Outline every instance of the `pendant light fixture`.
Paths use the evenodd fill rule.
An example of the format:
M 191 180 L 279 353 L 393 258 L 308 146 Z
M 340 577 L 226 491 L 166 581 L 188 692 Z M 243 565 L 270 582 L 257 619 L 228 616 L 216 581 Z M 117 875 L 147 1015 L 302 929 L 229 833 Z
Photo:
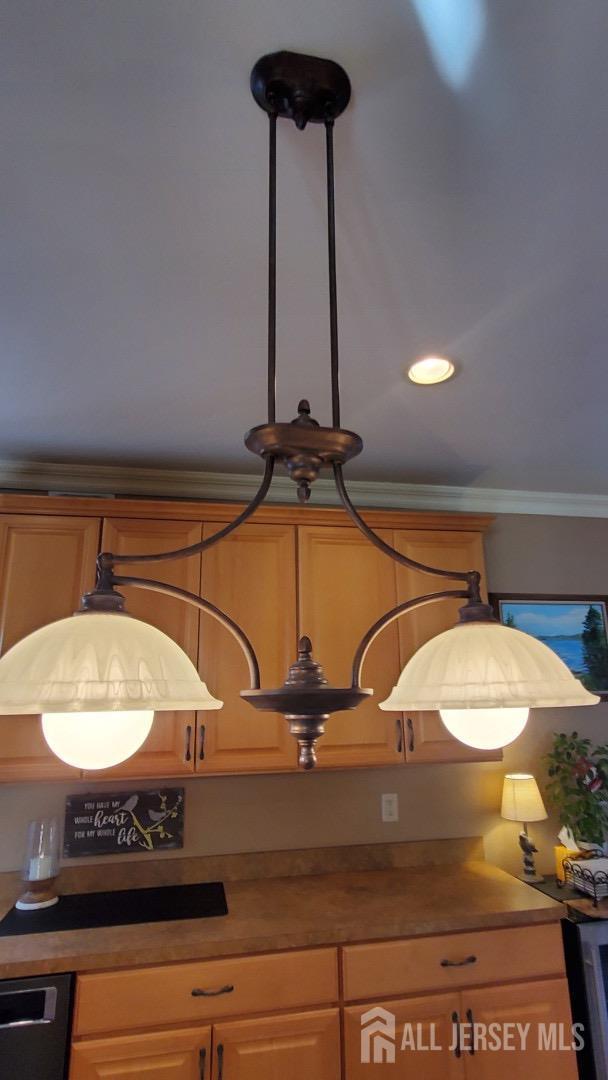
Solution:
M 0 714 L 41 714 L 44 734 L 53 752 L 71 764 L 85 769 L 105 768 L 127 758 L 145 741 L 155 710 L 219 709 L 222 703 L 211 695 L 186 654 L 167 635 L 127 614 L 120 588 L 126 585 L 176 597 L 210 615 L 237 639 L 248 662 L 250 687 L 240 693 L 255 709 L 282 713 L 298 743 L 300 766 L 313 768 L 316 744 L 332 712 L 354 709 L 374 692 L 361 686 L 362 669 L 370 644 L 390 623 L 423 605 L 456 598 L 463 599 L 458 625 L 428 642 L 410 659 L 390 697 L 379 706 L 390 711 L 439 709 L 446 726 L 460 741 L 485 748 L 505 745 L 523 729 L 529 708 L 593 704 L 597 701 L 548 647 L 515 629 L 500 626 L 480 595 L 480 573 L 473 569 L 460 572 L 425 566 L 398 552 L 369 527 L 352 504 L 345 485 L 342 466 L 364 449 L 360 436 L 341 427 L 339 383 L 333 135 L 334 123 L 350 101 L 350 83 L 345 71 L 335 62 L 289 52 L 264 56 L 252 69 L 252 95 L 269 118 L 269 173 L 267 422 L 253 428 L 245 437 L 246 447 L 264 460 L 264 473 L 257 494 L 233 521 L 203 541 L 175 551 L 152 554 L 116 555 L 105 551 L 98 557 L 96 588 L 84 596 L 79 614 L 42 628 L 15 645 L 0 661 Z M 323 468 L 331 468 L 340 500 L 351 521 L 374 546 L 401 565 L 455 583 L 456 587 L 428 593 L 397 605 L 370 627 L 355 651 L 350 686 L 330 687 L 320 664 L 313 659 L 310 638 L 300 638 L 297 657 L 281 687 L 263 690 L 255 650 L 239 625 L 205 598 L 159 581 L 116 572 L 117 567 L 197 556 L 226 537 L 252 516 L 267 494 L 278 462 L 295 482 L 301 503 L 310 499 L 311 486 Z M 276 421 L 276 139 L 278 118 L 292 120 L 301 132 L 310 122 L 324 127 L 326 151 L 331 426 L 322 426 L 312 417 L 309 402 L 300 401 L 294 421 Z

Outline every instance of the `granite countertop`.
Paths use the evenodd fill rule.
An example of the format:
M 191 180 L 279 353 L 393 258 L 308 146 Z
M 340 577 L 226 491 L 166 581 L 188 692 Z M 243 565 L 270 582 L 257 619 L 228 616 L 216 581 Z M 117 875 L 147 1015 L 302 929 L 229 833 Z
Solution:
M 430 865 L 419 865 L 413 864 L 371 869 L 351 869 L 319 873 L 309 869 L 299 874 L 288 868 L 285 876 L 258 876 L 249 880 L 225 880 L 229 914 L 224 917 L 8 937 L 0 937 L 0 977 L 5 978 L 64 971 L 82 971 L 211 958 L 231 955 L 459 931 L 556 922 L 563 916 L 563 906 L 504 872 L 478 859 L 464 862 L 440 861 Z M 0 888 L 0 916 L 10 907 L 13 898 Z M 390 845 L 405 848 L 415 845 Z

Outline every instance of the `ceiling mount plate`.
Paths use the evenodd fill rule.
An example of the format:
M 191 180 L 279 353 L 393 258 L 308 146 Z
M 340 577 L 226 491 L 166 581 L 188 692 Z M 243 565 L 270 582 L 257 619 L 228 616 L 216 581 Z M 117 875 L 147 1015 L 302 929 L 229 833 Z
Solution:
M 251 74 L 251 89 L 256 102 L 268 113 L 293 120 L 300 130 L 309 122 L 323 123 L 327 120 L 333 120 L 341 114 L 349 103 L 351 92 L 350 80 L 342 67 L 333 61 L 287 51 L 282 51 L 262 57 L 255 65 Z

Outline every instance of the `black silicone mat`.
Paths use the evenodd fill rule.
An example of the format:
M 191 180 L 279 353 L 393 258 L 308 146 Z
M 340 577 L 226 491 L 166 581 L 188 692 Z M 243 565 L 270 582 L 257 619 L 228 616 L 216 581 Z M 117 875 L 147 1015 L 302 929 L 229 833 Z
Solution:
M 11 909 L 0 923 L 0 936 L 5 936 L 164 921 L 222 916 L 228 914 L 223 882 L 206 883 L 81 894 L 70 894 L 61 896 L 58 903 L 52 907 L 30 912 Z

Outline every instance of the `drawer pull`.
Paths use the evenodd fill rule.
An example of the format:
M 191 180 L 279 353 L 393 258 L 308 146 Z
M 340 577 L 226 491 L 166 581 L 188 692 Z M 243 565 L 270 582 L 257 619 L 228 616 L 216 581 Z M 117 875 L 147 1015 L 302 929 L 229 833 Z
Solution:
M 200 1080 L 205 1080 L 206 1058 L 206 1048 L 202 1048 L 199 1053 L 199 1070 Z
M 192 725 L 186 725 L 185 733 L 186 737 L 185 742 L 184 758 L 185 762 L 190 762 L 192 758 L 191 747 L 192 729 Z
M 224 1049 L 223 1045 L 219 1044 L 217 1048 L 217 1063 L 218 1065 L 217 1080 L 223 1080 L 223 1071 Z
M 234 992 L 234 985 L 226 985 L 216 990 L 208 990 L 200 988 L 193 988 L 191 992 L 191 996 L 196 997 L 214 997 Z
M 398 717 L 396 720 L 396 751 L 400 756 L 403 751 L 403 731 L 401 718 Z
M 439 962 L 442 967 L 462 967 L 471 965 L 477 962 L 477 958 L 475 955 L 471 955 L 463 959 L 456 961 L 448 959 L 443 959 Z
M 455 1010 L 452 1014 L 452 1024 L 454 1033 L 456 1040 L 454 1050 L 454 1054 L 456 1058 L 460 1058 L 461 1054 L 460 1037 L 460 1021 L 458 1013 Z

